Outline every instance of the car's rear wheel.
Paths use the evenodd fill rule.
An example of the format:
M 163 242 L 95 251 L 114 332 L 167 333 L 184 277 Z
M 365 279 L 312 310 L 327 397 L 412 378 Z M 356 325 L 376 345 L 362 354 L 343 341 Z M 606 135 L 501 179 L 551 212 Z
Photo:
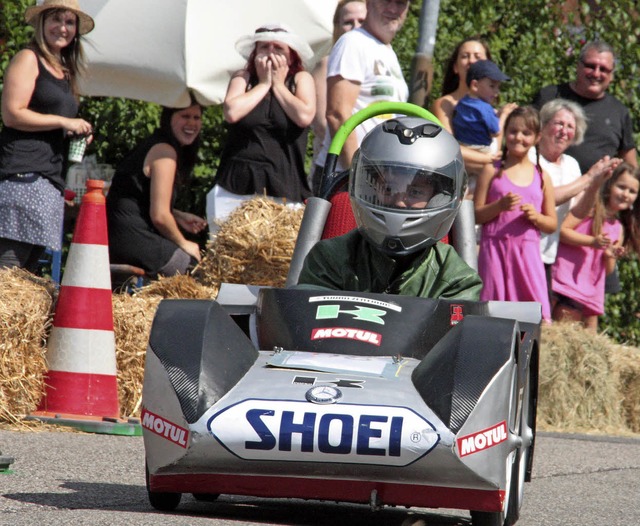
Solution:
M 148 467 L 145 466 L 146 484 L 149 502 L 154 509 L 161 511 L 172 511 L 176 509 L 180 503 L 182 495 L 181 493 L 165 492 L 154 492 L 150 490 Z

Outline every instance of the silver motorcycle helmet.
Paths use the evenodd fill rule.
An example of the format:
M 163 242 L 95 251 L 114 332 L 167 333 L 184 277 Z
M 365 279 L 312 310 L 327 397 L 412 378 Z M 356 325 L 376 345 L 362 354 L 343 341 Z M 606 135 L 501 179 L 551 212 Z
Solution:
M 385 121 L 374 128 L 364 137 L 352 163 L 349 185 L 350 198 L 357 225 L 361 233 L 374 247 L 391 256 L 401 256 L 414 253 L 434 244 L 443 238 L 451 228 L 467 189 L 467 176 L 458 142 L 450 133 L 434 123 L 418 117 L 401 117 Z

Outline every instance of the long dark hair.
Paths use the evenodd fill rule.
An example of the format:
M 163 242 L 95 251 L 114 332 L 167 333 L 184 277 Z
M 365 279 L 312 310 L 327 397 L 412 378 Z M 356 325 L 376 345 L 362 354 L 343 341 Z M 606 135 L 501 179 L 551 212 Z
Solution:
M 463 45 L 469 42 L 478 42 L 484 47 L 487 59 L 492 60 L 491 54 L 488 45 L 480 36 L 476 35 L 465 39 L 460 42 L 453 51 L 446 64 L 442 87 L 442 94 L 443 96 L 453 92 L 458 88 L 459 82 L 459 75 L 454 72 L 454 67 L 457 61 L 461 49 Z
M 171 121 L 172 117 L 175 113 L 186 109 L 193 106 L 198 106 L 202 113 L 203 107 L 191 95 L 191 102 L 189 106 L 181 108 L 175 108 L 163 107 L 160 119 L 159 129 L 170 145 L 176 150 L 177 156 L 177 169 L 176 180 L 182 183 L 186 182 L 189 178 L 197 161 L 197 157 L 200 145 L 200 133 L 196 138 L 193 143 L 186 145 L 180 144 L 174 135 L 171 126 Z

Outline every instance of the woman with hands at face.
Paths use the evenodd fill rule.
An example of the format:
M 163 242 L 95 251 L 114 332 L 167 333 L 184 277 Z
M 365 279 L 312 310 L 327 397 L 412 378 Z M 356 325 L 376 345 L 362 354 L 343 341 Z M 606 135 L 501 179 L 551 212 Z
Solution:
M 240 203 L 256 194 L 277 198 L 284 198 L 289 202 L 303 202 L 311 193 L 305 171 L 305 162 L 308 128 L 315 114 L 315 90 L 312 75 L 303 67 L 314 55 L 307 43 L 283 24 L 267 24 L 257 29 L 254 34 L 243 37 L 236 43 L 236 49 L 247 61 L 245 68 L 232 75 L 223 104 L 224 117 L 228 125 L 228 134 L 213 188 L 207 198 L 207 216 L 219 220 L 224 217 L 220 201 Z
M 46 247 L 60 251 L 63 225 L 66 157 L 70 137 L 74 135 L 87 136 L 91 142 L 92 125 L 87 121 L 77 117 L 79 107 L 76 85 L 84 66 L 81 39 L 94 28 L 94 20 L 81 10 L 76 0 L 45 0 L 39 4 L 26 8 L 25 21 L 34 28 L 34 35 L 29 45 L 14 56 L 5 73 L 1 104 L 3 127 L 0 133 L 0 267 L 20 267 L 37 273 L 39 261 Z

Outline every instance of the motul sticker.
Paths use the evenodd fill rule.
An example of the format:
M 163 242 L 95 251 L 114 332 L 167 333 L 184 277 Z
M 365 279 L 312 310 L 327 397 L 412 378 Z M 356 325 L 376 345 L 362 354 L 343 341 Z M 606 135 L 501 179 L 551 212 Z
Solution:
M 508 438 L 506 420 L 494 426 L 486 429 L 457 439 L 458 454 L 461 457 L 480 452 L 495 446 L 507 440 Z
M 180 446 L 186 449 L 189 432 L 188 430 L 170 422 L 162 417 L 144 409 L 142 411 L 142 427 L 166 439 L 171 442 Z
M 250 460 L 298 461 L 313 462 L 333 462 L 393 466 L 404 466 L 409 465 L 430 452 L 441 439 L 431 423 L 409 408 L 393 406 L 375 406 L 348 404 L 316 405 L 306 402 L 274 400 L 249 399 L 228 407 L 215 414 L 208 422 L 209 430 L 221 445 L 240 458 Z
M 333 327 L 329 328 L 316 328 L 311 331 L 311 340 L 334 339 L 347 339 L 360 341 L 378 346 L 381 346 L 382 335 L 378 333 L 370 331 L 352 328 L 338 327 Z

